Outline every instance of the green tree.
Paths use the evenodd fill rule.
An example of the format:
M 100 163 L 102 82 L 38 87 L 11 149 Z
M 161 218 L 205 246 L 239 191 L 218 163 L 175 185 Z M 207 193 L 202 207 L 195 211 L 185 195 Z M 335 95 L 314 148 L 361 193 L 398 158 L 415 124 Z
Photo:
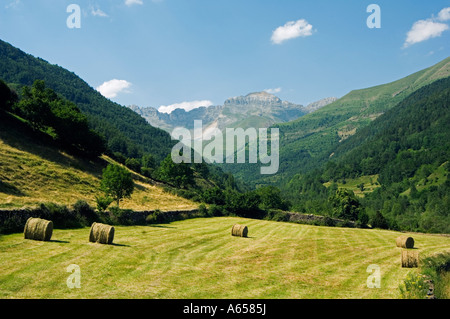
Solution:
M 100 213 L 101 212 L 105 211 L 108 207 L 113 201 L 113 199 L 108 196 L 96 196 L 95 199 L 96 199 L 97 209 Z
M 229 212 L 236 215 L 246 217 L 252 217 L 259 212 L 260 197 L 255 191 L 251 191 L 243 193 L 241 193 L 236 190 L 228 189 L 224 191 L 225 203 L 224 208 Z
M 377 211 L 371 222 L 371 225 L 373 228 L 388 229 L 389 227 L 388 223 L 386 219 L 380 211 Z
M 134 184 L 131 173 L 126 169 L 120 166 L 112 164 L 109 164 L 103 171 L 101 183 L 101 188 L 105 193 L 108 197 L 109 196 L 114 199 L 117 203 L 118 208 L 120 201 L 124 198 L 130 198 L 134 190 Z
M 2 80 L 0 78 L 0 110 L 9 111 L 11 110 L 13 105 L 18 101 L 18 97 L 16 93 L 10 89 L 6 83 Z
M 133 158 L 127 158 L 125 162 L 125 166 L 126 166 L 132 170 L 138 173 L 142 172 L 141 171 L 141 162 L 139 159 Z
M 44 81 L 40 80 L 36 80 L 33 84 L 31 88 L 24 86 L 22 92 L 23 97 L 18 104 L 18 107 L 22 116 L 29 121 L 30 125 L 36 130 L 41 129 L 48 125 L 52 114 L 50 105 L 50 101 L 55 96 L 49 92 L 45 90 L 45 85 Z
M 178 164 L 173 162 L 170 153 L 161 163 L 159 169 L 158 176 L 164 181 L 172 184 L 177 187 L 185 188 L 189 185 L 192 185 L 194 181 L 193 176 L 193 172 L 191 168 L 188 164 L 183 162 Z
M 336 193 L 332 195 L 329 199 L 333 209 L 333 215 L 340 218 L 347 220 L 357 220 L 359 214 L 361 210 L 361 205 L 359 201 L 354 194 L 353 191 L 341 188 L 336 191 Z
M 148 169 L 155 169 L 157 165 L 156 166 L 156 161 L 154 156 L 151 154 L 148 153 L 144 154 L 141 160 L 142 164 L 142 167 Z
M 17 103 L 19 114 L 25 118 L 34 129 L 47 129 L 47 132 L 51 132 L 52 137 L 63 145 L 79 151 L 85 155 L 93 156 L 97 156 L 106 150 L 105 142 L 101 136 L 96 132 L 90 129 L 87 118 L 75 104 L 59 97 L 53 90 L 45 87 L 44 81 L 40 80 L 36 80 L 31 87 L 23 86 L 23 98 Z
M 260 206 L 262 210 L 273 209 L 280 209 L 284 210 L 288 209 L 288 205 L 287 204 L 282 198 L 280 189 L 274 186 L 267 186 L 260 188 L 257 190 L 257 194 L 259 194 L 261 202 Z
M 202 194 L 202 200 L 208 204 L 223 205 L 225 204 L 224 196 L 223 192 L 220 188 L 216 186 L 216 187 L 209 188 L 205 190 Z

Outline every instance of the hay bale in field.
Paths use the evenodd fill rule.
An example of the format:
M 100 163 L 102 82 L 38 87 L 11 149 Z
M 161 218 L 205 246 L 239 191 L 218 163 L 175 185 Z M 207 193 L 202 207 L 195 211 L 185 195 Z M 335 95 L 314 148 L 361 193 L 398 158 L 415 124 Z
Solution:
M 53 229 L 53 223 L 54 222 L 42 219 L 30 217 L 27 221 L 24 228 L 24 238 L 27 239 L 43 241 L 50 241 L 52 235 Z
M 244 225 L 236 224 L 234 226 L 233 224 L 232 230 L 231 232 L 232 236 L 245 237 L 247 237 L 248 233 L 248 227 Z
M 414 248 L 414 240 L 412 237 L 406 236 L 399 236 L 396 240 L 396 246 L 398 247 L 405 248 L 409 249 Z
M 401 259 L 402 268 L 417 268 L 419 263 L 419 255 L 418 251 L 410 250 L 405 250 L 402 250 Z
M 112 244 L 115 230 L 113 226 L 108 225 L 94 222 L 91 226 L 89 237 L 89 241 L 104 244 Z

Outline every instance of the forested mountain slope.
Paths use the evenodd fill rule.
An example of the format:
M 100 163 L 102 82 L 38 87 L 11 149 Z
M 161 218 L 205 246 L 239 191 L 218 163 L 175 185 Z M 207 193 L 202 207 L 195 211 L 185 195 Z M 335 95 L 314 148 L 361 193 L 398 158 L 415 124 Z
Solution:
M 41 58 L 37 58 L 20 50 L 5 42 L 0 40 L 0 77 L 20 94 L 23 86 L 31 86 L 36 79 L 44 80 L 47 87 L 52 89 L 66 99 L 74 103 L 88 116 L 88 120 L 92 128 L 106 138 L 108 148 L 113 152 L 120 152 L 126 157 L 134 158 L 139 157 L 146 153 L 152 154 L 159 162 L 168 154 L 175 143 L 171 139 L 169 134 L 162 130 L 151 126 L 146 120 L 128 108 L 113 102 L 106 98 L 75 74 L 59 66 L 51 64 Z
M 297 173 L 305 173 L 319 167 L 324 163 L 328 161 L 335 148 L 358 130 L 367 125 L 400 102 L 416 90 L 439 79 L 450 76 L 450 57 L 433 66 L 393 82 L 365 89 L 355 90 L 334 102 L 316 111 L 291 122 L 277 124 L 273 126 L 280 129 L 280 170 L 275 176 L 260 176 L 257 165 L 235 165 L 229 168 L 237 178 L 242 178 L 253 185 L 264 184 L 274 184 L 281 185 L 285 183 Z
M 319 170 L 305 174 L 297 174 L 284 188 L 287 196 L 298 210 L 308 210 L 313 209 L 325 213 L 330 210 L 329 204 L 326 200 L 332 191 L 338 187 L 338 183 L 344 185 L 349 180 L 370 175 L 379 186 L 363 197 L 361 203 L 369 214 L 379 211 L 387 218 L 390 227 L 413 230 L 450 232 L 450 182 L 448 178 L 450 167 L 449 163 L 450 157 L 450 76 L 425 86 L 411 94 L 406 98 L 335 148 L 333 158 Z M 363 189 L 365 185 L 358 185 Z M 328 185 L 327 190 L 323 184 Z

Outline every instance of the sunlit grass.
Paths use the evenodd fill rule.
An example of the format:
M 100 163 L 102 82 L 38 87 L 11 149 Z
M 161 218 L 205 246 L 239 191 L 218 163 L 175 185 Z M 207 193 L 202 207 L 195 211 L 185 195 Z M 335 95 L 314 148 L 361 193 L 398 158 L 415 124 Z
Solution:
M 95 197 L 104 195 L 100 189 L 100 182 L 103 167 L 113 160 L 105 156 L 96 162 L 79 159 L 49 147 L 36 145 L 22 141 L 20 148 L 0 140 L 0 208 L 7 209 L 34 207 L 44 202 L 51 202 L 69 207 L 79 200 L 84 200 L 94 207 L 96 207 Z M 160 188 L 136 177 L 135 184 L 135 190 L 130 199 L 126 199 L 121 205 L 125 208 L 140 210 L 152 210 L 156 209 L 165 210 L 192 209 L 197 208 L 198 204 L 183 198 L 165 192 Z
M 51 242 L 40 242 L 23 239 L 23 234 L 6 235 L 0 238 L 0 298 L 251 298 L 399 298 L 399 285 L 410 270 L 401 268 L 400 257 L 401 249 L 395 246 L 395 238 L 400 234 L 392 231 L 315 226 L 228 217 L 194 219 L 153 226 L 116 227 L 114 245 L 93 244 L 88 241 L 89 229 L 55 230 Z M 413 234 L 421 257 L 450 249 L 450 237 L 433 235 Z M 81 270 L 81 289 L 69 289 L 66 284 L 69 274 L 65 269 L 71 264 L 78 264 Z M 367 267 L 372 264 L 379 265 L 381 272 L 381 288 L 367 288 Z M 231 237 L 231 226 L 236 223 L 246 224 L 249 229 L 249 238 Z

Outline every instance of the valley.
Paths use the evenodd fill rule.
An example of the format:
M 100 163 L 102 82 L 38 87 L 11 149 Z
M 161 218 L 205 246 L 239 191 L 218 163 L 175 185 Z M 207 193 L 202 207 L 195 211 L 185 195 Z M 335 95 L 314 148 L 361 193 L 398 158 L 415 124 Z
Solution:
M 442 257 L 448 266 L 450 222 L 449 137 L 450 58 L 394 82 L 352 91 L 340 98 L 326 98 L 306 106 L 287 102 L 265 91 L 229 98 L 222 105 L 197 108 L 188 112 L 180 109 L 165 114 L 151 107 L 122 106 L 106 98 L 72 72 L 25 53 L 3 41 L 0 45 L 0 176 L 1 251 L 0 298 L 258 298 L 339 299 L 343 298 L 392 299 L 404 297 L 399 289 L 412 271 L 400 265 L 400 249 L 394 245 L 396 237 L 406 233 L 414 237 L 422 259 Z M 14 215 L 24 211 L 36 212 L 55 219 L 54 238 L 46 243 L 23 239 L 23 219 Z M 101 206 L 110 194 L 103 185 L 107 167 L 119 167 L 131 177 L 132 193 Z M 211 142 L 202 139 L 205 133 L 228 129 L 254 132 L 253 138 L 241 140 L 241 147 L 225 154 L 226 140 Z M 115 225 L 116 238 L 112 246 L 86 242 L 91 219 Z M 81 267 L 83 275 L 82 290 L 70 290 L 64 285 L 67 266 L 74 263 Z M 265 144 L 267 153 L 255 152 L 261 130 L 279 132 L 279 145 L 272 141 Z M 382 269 L 381 290 L 367 287 L 367 268 L 376 264 Z M 236 222 L 248 225 L 250 232 L 247 238 L 232 237 L 229 230 Z M 169 134 L 180 125 L 193 143 L 178 144 Z M 179 145 L 183 150 L 177 154 L 196 160 L 175 162 L 171 151 Z M 230 162 L 242 149 L 252 161 Z M 272 174 L 262 174 L 261 163 L 278 166 Z M 206 161 L 218 154 L 229 155 L 218 165 Z M 294 221 L 285 216 L 296 213 L 307 217 Z M 436 275 L 444 287 L 449 285 L 447 276 Z M 199 122 L 203 123 L 201 139 L 197 139 Z M 196 141 L 203 152 L 194 152 Z M 64 220 L 65 213 L 76 221 Z M 37 272 L 41 281 L 32 281 Z M 210 148 L 209 159 L 203 145 Z M 196 216 L 184 213 L 196 210 Z M 426 265 L 420 264 L 419 273 Z

